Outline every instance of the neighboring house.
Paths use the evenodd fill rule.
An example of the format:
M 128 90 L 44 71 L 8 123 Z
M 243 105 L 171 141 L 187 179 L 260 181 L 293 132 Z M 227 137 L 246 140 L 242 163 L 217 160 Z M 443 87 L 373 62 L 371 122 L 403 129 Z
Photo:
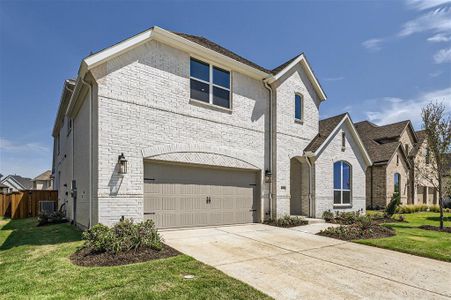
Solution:
M 6 185 L 2 183 L 0 183 L 0 194 L 5 194 L 9 192 L 9 187 Z
M 52 182 L 52 171 L 50 170 L 48 170 L 44 172 L 36 177 L 32 180 L 33 184 L 33 189 L 36 190 L 49 190 L 53 189 Z
M 303 53 L 269 71 L 202 37 L 173 32 L 154 27 L 83 59 L 76 80 L 65 81 L 53 132 L 54 142 L 53 173 L 61 204 L 65 204 L 67 216 L 84 228 L 97 223 L 112 224 L 124 216 L 139 220 L 152 218 L 159 228 L 256 222 L 289 214 L 320 217 L 324 211 L 365 211 L 365 170 L 372 162 L 347 113 L 319 121 L 320 104 L 327 98 Z
M 434 158 L 429 151 L 427 138 L 425 130 L 415 132 L 418 142 L 409 154 L 412 166 L 411 175 L 413 179 L 412 182 L 412 191 L 411 189 L 412 200 L 408 203 L 417 204 L 438 204 L 438 186 L 437 175 L 432 174 L 437 171 L 431 167 L 434 162 Z
M 32 189 L 33 186 L 31 178 L 28 178 L 22 177 L 18 175 L 9 175 L 1 179 L 0 183 L 8 187 L 8 193 L 23 190 L 28 190 Z
M 364 121 L 354 124 L 374 164 L 368 168 L 366 172 L 366 180 L 367 206 L 374 208 L 386 207 L 395 192 L 399 192 L 402 204 L 426 203 L 431 204 L 436 203 L 436 193 L 431 184 L 426 182 L 415 173 L 415 166 L 426 161 L 425 145 L 424 136 L 418 135 L 414 130 L 410 121 L 408 120 L 396 123 L 379 126 L 368 121 Z M 425 189 L 428 196 L 423 200 L 423 190 Z

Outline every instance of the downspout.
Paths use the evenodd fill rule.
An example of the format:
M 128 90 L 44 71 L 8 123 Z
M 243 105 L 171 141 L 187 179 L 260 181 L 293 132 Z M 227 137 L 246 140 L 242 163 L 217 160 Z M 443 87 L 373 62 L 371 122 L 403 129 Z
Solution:
M 371 209 L 374 209 L 373 204 L 373 166 L 370 166 L 371 170 L 371 179 L 370 183 L 372 184 L 370 184 L 371 192 L 370 197 Z
M 273 216 L 273 188 L 272 190 L 273 183 L 273 179 L 274 175 L 272 171 L 273 157 L 273 146 L 272 140 L 273 136 L 272 129 L 272 123 L 273 116 L 272 112 L 273 96 L 273 90 L 264 78 L 263 83 L 266 89 L 268 89 L 269 93 L 269 162 L 268 171 L 272 174 L 271 179 L 269 183 L 269 215 L 272 220 Z
M 80 78 L 82 83 L 83 84 L 87 86 L 89 90 L 89 221 L 88 228 L 91 228 L 92 222 L 92 86 L 88 83 L 82 78 Z

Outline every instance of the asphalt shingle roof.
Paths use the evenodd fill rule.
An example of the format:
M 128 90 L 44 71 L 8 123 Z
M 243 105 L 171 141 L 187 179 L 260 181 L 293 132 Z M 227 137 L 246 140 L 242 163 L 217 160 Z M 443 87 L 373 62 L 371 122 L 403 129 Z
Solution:
M 311 152 L 315 152 L 324 142 L 327 138 L 337 126 L 343 119 L 346 115 L 346 113 L 344 113 L 339 115 L 331 117 L 326 119 L 320 120 L 319 125 L 319 132 L 315 138 L 310 142 L 304 150 L 306 152 L 310 151 Z
M 34 178 L 33 181 L 38 180 L 50 180 L 52 172 L 50 171 L 52 170 L 48 170 L 44 172 Z
M 374 163 L 381 162 L 385 162 L 389 161 L 400 144 L 399 139 L 402 133 L 410 121 L 407 120 L 391 124 L 380 126 L 374 124 L 368 121 L 359 122 L 354 124 L 371 159 Z
M 13 179 L 17 181 L 24 189 L 32 189 L 33 186 L 31 178 L 28 178 L 22 177 L 18 175 L 10 175 Z

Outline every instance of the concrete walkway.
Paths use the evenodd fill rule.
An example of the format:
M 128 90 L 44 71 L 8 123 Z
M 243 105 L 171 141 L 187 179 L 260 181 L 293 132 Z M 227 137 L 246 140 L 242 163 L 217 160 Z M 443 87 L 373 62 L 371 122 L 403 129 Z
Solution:
M 319 230 L 310 225 L 286 229 L 259 224 L 242 225 L 174 230 L 161 232 L 167 244 L 252 286 L 277 299 L 447 299 L 451 299 L 451 264 L 439 261 L 373 247 L 356 244 L 319 236 L 309 233 Z

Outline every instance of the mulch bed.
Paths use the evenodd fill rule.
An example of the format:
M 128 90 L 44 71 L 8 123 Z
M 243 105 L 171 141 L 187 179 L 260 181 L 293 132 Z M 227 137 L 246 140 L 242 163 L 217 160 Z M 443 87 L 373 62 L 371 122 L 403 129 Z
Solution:
M 372 225 L 370 229 L 362 230 L 361 226 L 353 225 L 342 225 L 338 227 L 331 227 L 321 231 L 317 235 L 325 236 L 338 239 L 349 241 L 349 240 L 368 239 L 372 239 L 383 238 L 387 237 L 394 236 L 396 233 L 394 229 L 379 225 L 375 224 L 376 225 Z
M 82 249 L 72 254 L 70 258 L 73 263 L 80 266 L 112 266 L 125 265 L 135 263 L 144 262 L 152 260 L 171 257 L 179 255 L 181 253 L 176 250 L 166 245 L 164 245 L 163 249 L 159 251 L 148 248 L 141 248 L 135 251 L 134 250 L 124 253 L 120 253 L 115 255 L 107 253 L 91 253 L 89 249 Z
M 421 229 L 435 231 L 451 233 L 451 227 L 445 227 L 442 229 L 439 228 L 441 227 L 429 225 L 422 225 L 418 227 Z

